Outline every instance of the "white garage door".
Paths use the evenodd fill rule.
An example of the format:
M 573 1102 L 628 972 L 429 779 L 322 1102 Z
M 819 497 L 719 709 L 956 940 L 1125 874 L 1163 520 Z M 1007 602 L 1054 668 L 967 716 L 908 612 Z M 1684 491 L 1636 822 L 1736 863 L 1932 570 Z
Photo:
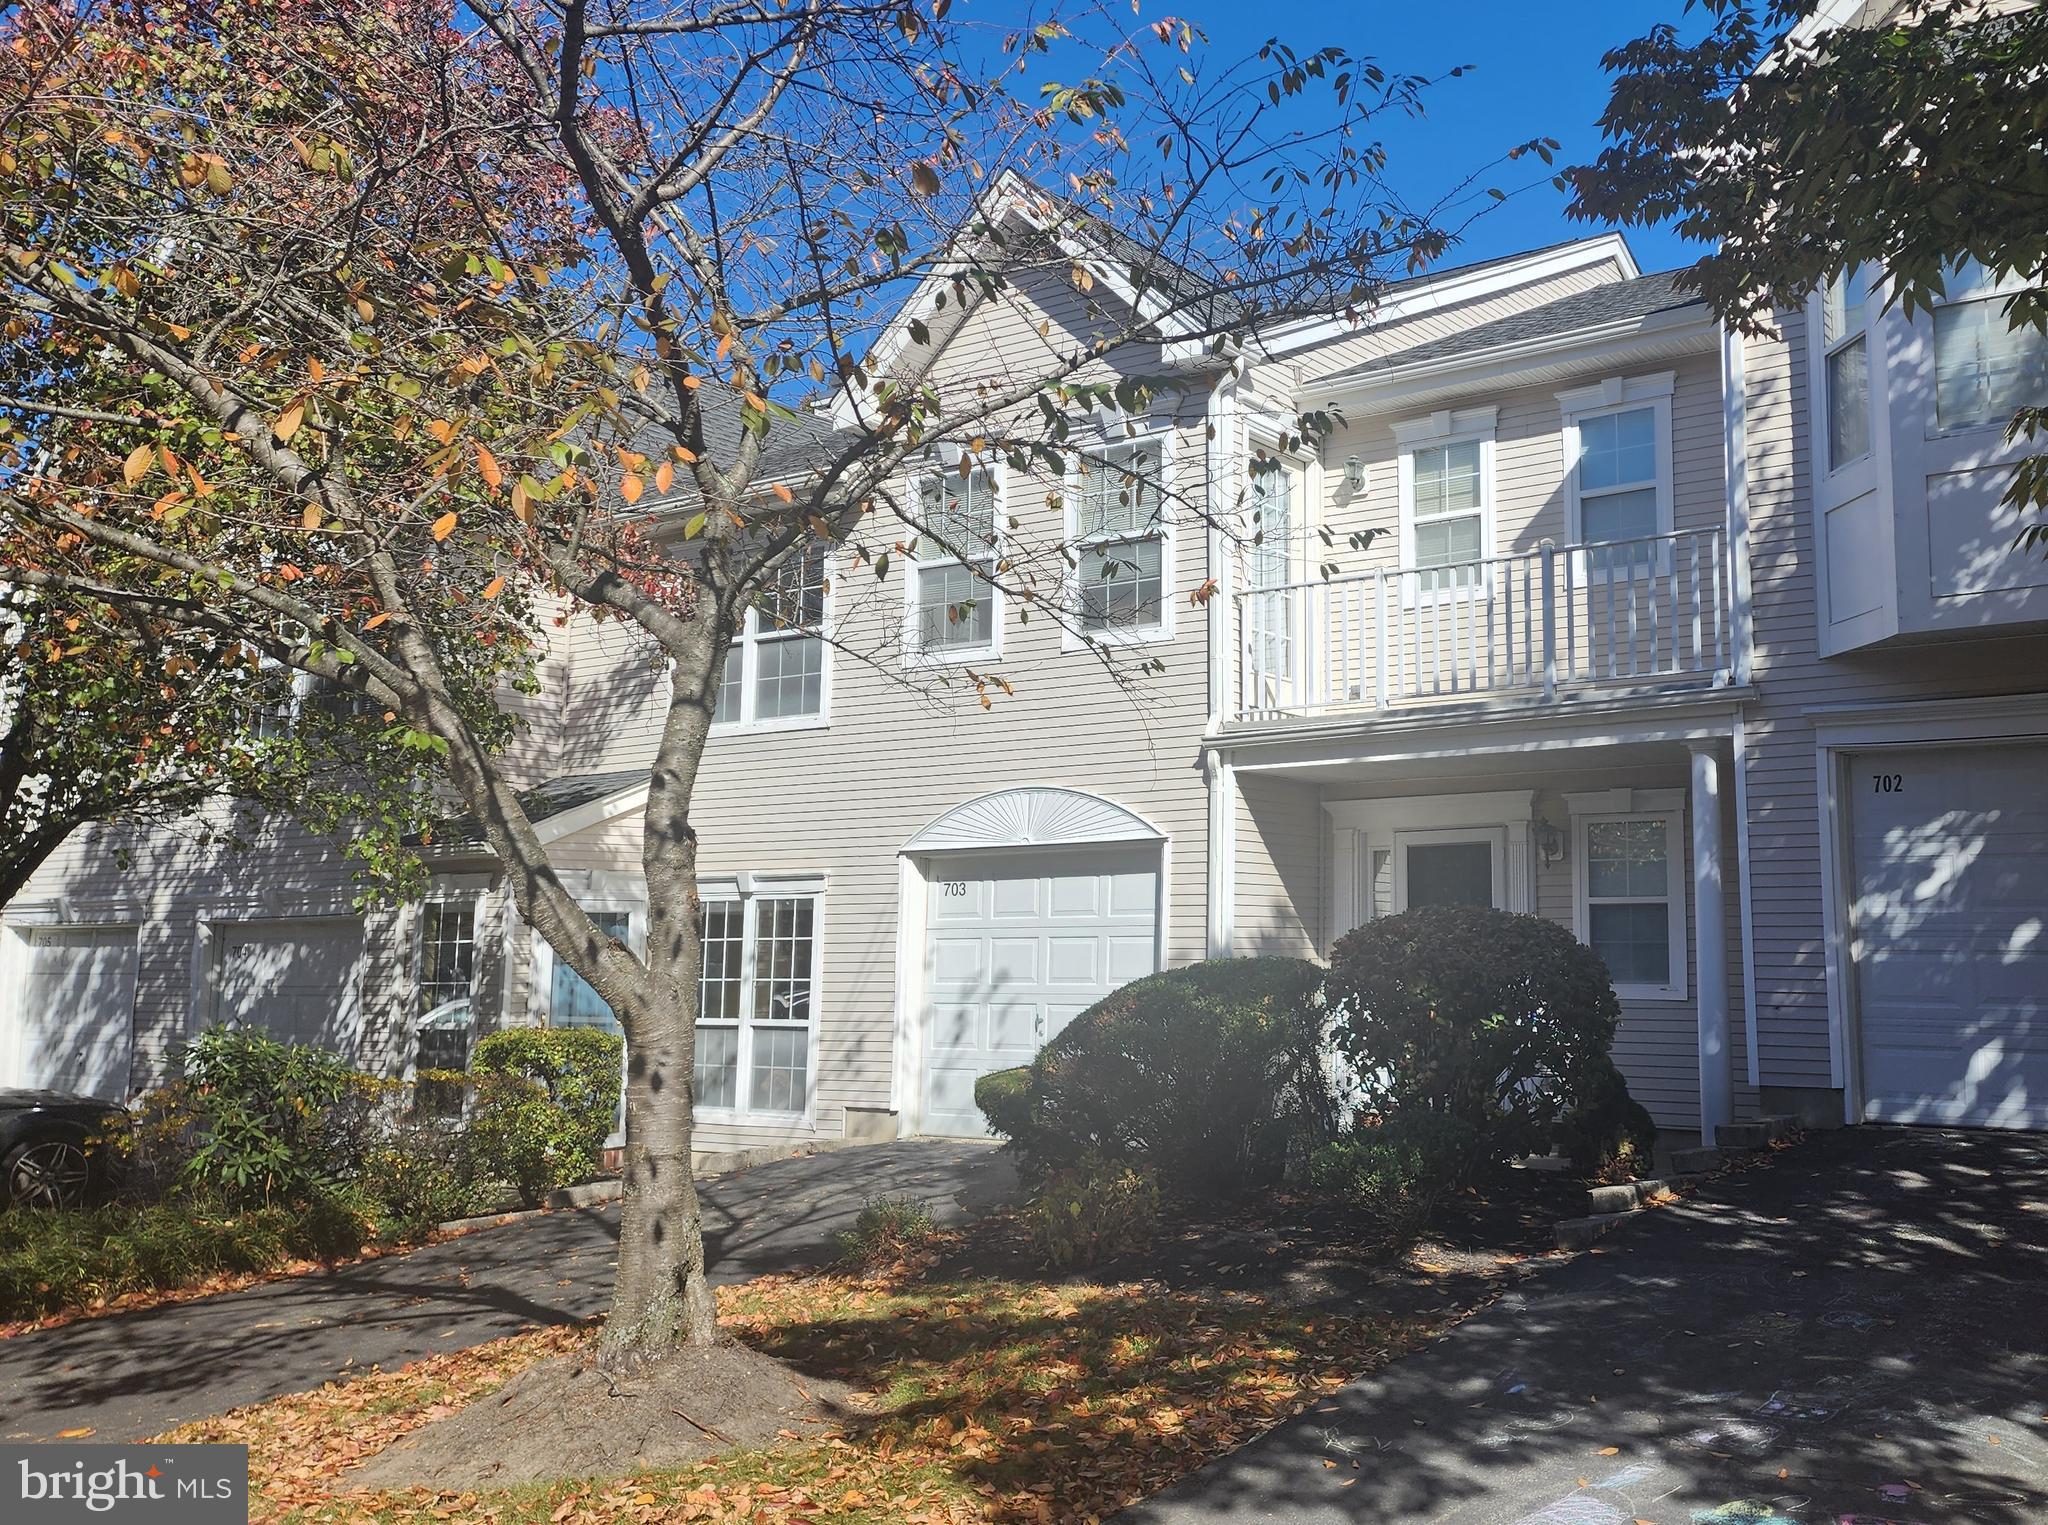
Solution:
M 42 928 L 29 933 L 16 1036 L 10 1063 L 13 1085 L 66 1091 L 117 1101 L 126 1099 L 130 1077 L 137 964 L 137 937 L 134 928 Z
M 2048 747 L 2029 745 L 1873 752 L 1852 760 L 1849 803 L 1853 834 L 1853 959 L 1861 1033 L 1865 1114 L 1871 1120 L 2048 1129 L 2048 792 Z
M 973 1084 L 983 1073 L 1028 1062 L 1045 1041 L 1108 992 L 1156 969 L 1159 848 L 995 852 L 934 860 L 929 882 L 922 1127 L 929 1133 L 985 1138 L 986 1122 L 973 1100 Z
M 331 1048 L 353 1059 L 360 1034 L 358 967 L 362 943 L 362 927 L 355 918 L 329 918 L 232 924 L 222 930 L 217 1014 L 220 1020 L 262 1029 L 282 1041 Z

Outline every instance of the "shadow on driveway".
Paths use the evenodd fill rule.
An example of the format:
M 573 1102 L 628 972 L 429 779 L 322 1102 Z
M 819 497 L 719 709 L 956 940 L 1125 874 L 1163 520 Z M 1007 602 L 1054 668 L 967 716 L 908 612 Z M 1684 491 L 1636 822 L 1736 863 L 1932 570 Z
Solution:
M 2048 1520 L 2048 1146 L 2031 1136 L 1857 1128 L 1811 1138 L 1764 1167 L 1721 1178 L 1687 1201 L 1622 1225 L 1595 1250 L 1540 1274 L 1447 1336 L 1118 1518 L 1138 1525 L 1431 1521 L 1451 1525 L 1869 1525 L 1974 1521 L 2010 1525 Z
M 65 1429 L 92 1427 L 95 1440 L 127 1440 L 280 1394 L 308 1390 L 374 1366 L 391 1367 L 539 1326 L 580 1321 L 602 1311 L 610 1299 L 619 1215 L 612 1206 L 556 1212 L 488 1229 L 418 1250 L 194 1301 L 85 1321 L 0 1341 L 0 1438 L 49 1440 Z M 853 1148 L 778 1161 L 700 1184 L 710 1279 L 721 1284 L 828 1261 L 865 1199 L 907 1195 L 928 1203 L 940 1221 L 956 1220 L 1004 1200 L 1015 1186 L 1010 1165 L 990 1146 L 964 1141 L 916 1140 Z

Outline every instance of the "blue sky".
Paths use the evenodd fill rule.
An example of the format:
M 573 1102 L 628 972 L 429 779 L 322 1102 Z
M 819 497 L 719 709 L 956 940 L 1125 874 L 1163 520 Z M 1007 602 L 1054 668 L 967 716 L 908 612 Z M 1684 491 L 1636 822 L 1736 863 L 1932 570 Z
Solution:
M 1510 0 L 1403 0 L 1175 0 L 1168 8 L 1207 28 L 1218 59 L 1245 56 L 1276 34 L 1301 53 L 1327 44 L 1374 57 L 1391 73 L 1440 74 L 1457 65 L 1471 65 L 1471 71 L 1428 92 L 1426 119 L 1387 127 L 1390 179 L 1415 201 L 1427 202 L 1518 141 L 1546 134 L 1562 143 L 1559 164 L 1590 161 L 1601 147 L 1596 121 L 1605 106 L 1609 81 L 1599 62 L 1606 50 L 1640 35 L 1659 20 L 1671 20 L 1690 33 L 1704 30 L 1696 14 L 1688 26 L 1682 0 L 1569 0 L 1563 7 Z M 1564 218 L 1565 195 L 1551 187 L 1540 165 L 1527 161 L 1503 171 L 1502 190 L 1532 179 L 1542 183 L 1482 217 L 1443 263 L 1458 264 L 1587 235 L 1596 229 Z M 1625 230 L 1632 250 L 1646 272 L 1689 263 L 1700 252 L 1664 227 Z

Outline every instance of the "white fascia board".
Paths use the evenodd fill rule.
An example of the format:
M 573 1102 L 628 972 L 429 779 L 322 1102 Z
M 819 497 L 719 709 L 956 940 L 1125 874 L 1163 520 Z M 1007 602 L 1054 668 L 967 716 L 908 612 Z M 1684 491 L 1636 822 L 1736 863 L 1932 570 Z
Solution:
M 1514 385 L 1514 375 L 1565 359 L 1588 364 L 1625 363 L 1637 351 L 1684 340 L 1713 341 L 1720 331 L 1707 310 L 1687 308 L 1593 327 L 1406 366 L 1395 366 L 1358 377 L 1306 383 L 1302 388 L 1303 406 L 1366 405 L 1365 411 L 1399 402 L 1403 395 L 1456 383 Z
M 534 826 L 535 836 L 541 844 L 548 845 L 623 814 L 645 808 L 650 785 L 643 781 L 545 819 Z
M 1404 289 L 1376 304 L 1364 321 L 1355 323 L 1340 315 L 1299 320 L 1279 325 L 1261 337 L 1261 348 L 1268 357 L 1277 357 L 1364 332 L 1374 326 L 1392 323 L 1502 293 L 1516 288 L 1612 262 L 1620 280 L 1631 280 L 1642 274 L 1622 234 L 1608 233 L 1555 248 L 1461 272 L 1453 271 Z

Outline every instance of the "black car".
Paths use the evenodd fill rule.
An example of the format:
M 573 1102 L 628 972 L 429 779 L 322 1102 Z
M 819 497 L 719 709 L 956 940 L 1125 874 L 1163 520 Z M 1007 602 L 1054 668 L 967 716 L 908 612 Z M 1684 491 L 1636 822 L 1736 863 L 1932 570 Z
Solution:
M 0 1180 L 5 1182 L 0 1198 L 7 1206 L 69 1208 L 82 1205 L 109 1182 L 119 1150 L 108 1145 L 126 1133 L 130 1122 L 125 1111 L 103 1100 L 45 1090 L 0 1089 Z

